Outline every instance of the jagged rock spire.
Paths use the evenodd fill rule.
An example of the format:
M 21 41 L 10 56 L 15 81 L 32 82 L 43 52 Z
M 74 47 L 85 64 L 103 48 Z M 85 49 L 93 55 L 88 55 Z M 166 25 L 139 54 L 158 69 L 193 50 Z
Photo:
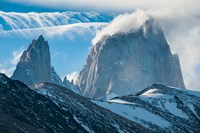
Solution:
M 27 50 L 24 51 L 18 64 L 17 65 L 16 69 L 13 74 L 11 78 L 14 79 L 19 80 L 23 82 L 28 85 L 30 85 L 42 82 L 51 82 L 55 83 L 55 78 L 57 81 L 62 81 L 59 77 L 56 73 L 54 69 L 52 69 L 51 64 L 50 53 L 49 46 L 47 40 L 46 42 L 44 38 L 41 34 L 38 39 L 32 41 Z M 58 77 L 51 77 L 55 75 L 58 76 Z M 58 80 L 58 78 L 60 79 L 61 80 Z

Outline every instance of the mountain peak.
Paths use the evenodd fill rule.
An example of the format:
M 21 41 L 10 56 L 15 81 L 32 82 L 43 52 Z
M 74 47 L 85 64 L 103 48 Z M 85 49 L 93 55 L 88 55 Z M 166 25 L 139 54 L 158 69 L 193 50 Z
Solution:
M 20 61 L 17 66 L 11 78 L 14 79 L 20 80 L 21 81 L 28 85 L 31 85 L 36 83 L 45 82 L 50 82 L 55 83 L 55 81 L 60 81 L 58 84 L 62 83 L 60 78 L 57 74 L 54 69 L 51 68 L 50 50 L 47 40 L 46 42 L 44 38 L 41 34 L 37 40 L 33 40 L 31 44 L 29 46 L 27 50 L 25 50 L 21 57 Z M 56 76 L 57 77 L 52 77 L 52 76 Z
M 184 84 L 179 59 L 178 61 L 177 55 L 172 55 L 170 48 L 164 35 L 161 29 L 154 20 L 148 17 L 143 20 L 139 16 L 135 17 L 128 15 L 128 18 L 132 20 L 130 22 L 126 21 L 127 25 L 123 26 L 118 24 L 125 24 L 124 20 L 120 20 L 123 18 L 126 19 L 127 15 L 123 17 L 119 17 L 111 23 L 111 27 L 102 30 L 101 33 L 104 33 L 103 40 L 101 39 L 93 46 L 87 59 L 86 64 L 80 74 L 77 81 L 83 95 L 87 97 L 97 98 L 104 97 L 112 93 L 119 95 L 134 94 L 140 91 L 153 83 L 180 87 L 185 88 Z M 115 27 L 119 26 L 118 30 L 111 33 L 108 29 L 117 28 Z M 127 27 L 133 24 L 136 24 L 129 28 Z M 122 27 L 127 29 L 120 30 Z M 133 20 L 138 22 L 133 23 Z
M 44 35 L 40 35 L 38 39 L 39 40 L 45 41 L 43 40 L 45 40 L 43 36 Z
M 126 13 L 122 15 L 117 16 L 114 20 L 107 25 L 104 29 L 97 33 L 97 34 L 93 40 L 92 41 L 93 45 L 95 45 L 105 36 L 112 36 L 118 34 L 124 33 L 128 33 L 136 31 L 140 29 L 145 29 L 147 25 L 151 25 L 156 24 L 156 23 L 152 16 L 143 10 L 138 10 L 132 13 Z
M 40 35 L 37 40 L 33 40 L 32 43 L 32 47 L 36 48 L 34 47 L 40 47 L 41 49 L 42 46 L 49 47 L 48 44 L 47 40 L 46 42 L 43 36 L 41 35 Z M 48 49 L 49 49 L 49 48 L 48 47 Z

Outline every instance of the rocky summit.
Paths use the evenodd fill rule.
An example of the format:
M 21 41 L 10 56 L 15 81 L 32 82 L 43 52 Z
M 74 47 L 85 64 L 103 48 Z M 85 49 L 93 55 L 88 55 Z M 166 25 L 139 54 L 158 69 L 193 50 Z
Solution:
M 79 89 L 78 86 L 74 85 L 73 83 L 69 82 L 67 78 L 66 78 L 62 81 L 58 74 L 56 72 L 53 66 L 51 66 L 50 49 L 47 41 L 45 41 L 44 37 L 41 35 L 37 40 L 33 40 L 31 44 L 29 45 L 28 49 L 24 51 L 16 68 L 11 78 L 15 80 L 19 80 L 26 84 L 27 85 L 31 85 L 39 83 L 46 82 L 53 83 L 68 88 L 77 93 L 79 93 Z
M 11 78 L 14 79 L 19 80 L 23 82 L 28 85 L 29 85 L 41 82 L 51 82 L 51 64 L 50 53 L 49 49 L 48 42 L 44 40 L 43 36 L 40 36 L 37 40 L 33 40 L 31 44 L 29 45 L 28 49 L 24 51 L 22 55 L 18 64 L 17 65 L 16 69 L 13 74 Z
M 83 95 L 87 97 L 97 98 L 101 98 L 112 93 L 120 96 L 130 94 L 130 93 L 134 94 L 138 92 L 142 89 L 147 87 L 155 83 L 159 84 L 175 86 L 184 88 L 186 86 L 184 84 L 178 55 L 172 54 L 170 48 L 164 35 L 160 27 L 155 23 L 153 19 L 148 19 L 142 26 L 137 29 L 130 30 L 129 32 L 120 32 L 113 35 L 107 35 L 103 37 L 94 45 L 89 54 L 85 65 L 83 69 L 80 73 L 79 77 L 77 81 Z

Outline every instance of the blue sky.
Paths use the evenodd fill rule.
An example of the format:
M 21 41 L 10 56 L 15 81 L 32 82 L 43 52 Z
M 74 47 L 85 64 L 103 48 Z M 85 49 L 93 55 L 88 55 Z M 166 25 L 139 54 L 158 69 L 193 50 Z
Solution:
M 13 73 L 8 70 L 13 70 L 13 69 L 17 62 L 15 61 L 13 64 L 13 60 L 20 60 L 14 58 L 21 53 L 26 49 L 33 39 L 36 39 L 42 34 L 47 41 L 50 47 L 51 56 L 52 64 L 55 68 L 58 73 L 62 78 L 69 73 L 78 72 L 82 69 L 87 56 L 89 52 L 89 48 L 91 47 L 91 40 L 95 35 L 94 28 L 97 28 L 103 24 L 99 23 L 87 23 L 85 24 L 75 24 L 70 27 L 63 25 L 64 26 L 51 27 L 45 28 L 45 27 L 33 29 L 16 30 L 12 30 L 0 32 L 0 54 L 1 52 L 0 61 L 0 65 L 1 63 L 0 70 L 4 69 L 9 76 Z
M 139 1 L 133 0 L 75 0 L 9 0 L 0 0 L 0 10 L 6 12 L 25 12 L 23 13 L 32 12 L 52 12 L 75 11 L 92 11 L 99 12 L 107 17 L 106 15 L 113 13 L 117 14 L 127 12 L 131 12 L 137 10 L 138 8 L 146 11 L 153 15 L 158 21 L 163 29 L 173 53 L 178 53 L 180 58 L 182 68 L 185 82 L 188 88 L 198 90 L 200 89 L 200 83 L 198 80 L 200 76 L 199 68 L 200 64 L 200 16 L 200 4 L 199 0 L 176 0 L 178 1 L 170 0 L 164 0 L 160 1 L 156 0 L 141 0 Z M 91 42 L 95 34 L 90 32 L 90 29 L 80 28 L 83 33 L 78 33 L 76 27 L 74 31 L 65 32 L 64 36 L 59 34 L 53 37 L 46 34 L 45 38 L 49 41 L 52 57 L 52 62 L 61 77 L 62 77 L 75 71 L 80 71 L 82 66 L 91 46 Z M 0 71 L 4 73 L 5 69 L 8 73 L 12 68 L 14 59 L 13 55 L 22 51 L 29 45 L 32 39 L 36 38 L 41 33 L 35 30 L 28 32 L 19 32 L 22 33 L 29 34 L 33 32 L 38 34 L 24 36 L 16 35 L 16 33 L 9 33 L 13 36 L 7 36 L 0 31 Z M 89 37 L 86 39 L 84 34 Z M 68 61 L 64 61 L 64 59 L 69 59 Z M 62 60 L 58 60 L 59 58 L 63 58 Z

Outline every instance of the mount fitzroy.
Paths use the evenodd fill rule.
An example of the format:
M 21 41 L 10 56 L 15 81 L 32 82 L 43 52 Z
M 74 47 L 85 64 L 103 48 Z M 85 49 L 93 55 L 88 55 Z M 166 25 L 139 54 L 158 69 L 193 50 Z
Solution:
M 81 92 L 84 96 L 94 98 L 102 98 L 108 95 L 118 95 L 120 96 L 130 94 L 134 94 L 151 85 L 155 83 L 160 84 L 185 88 L 182 75 L 179 59 L 177 54 L 172 55 L 170 48 L 162 31 L 160 27 L 156 23 L 154 19 L 147 19 L 139 28 L 130 30 L 129 32 L 119 32 L 115 34 L 111 35 L 106 35 L 101 38 L 92 48 L 88 57 L 85 65 L 83 69 L 80 73 L 78 78 L 77 83 L 81 90 Z
M 33 40 L 31 44 L 29 45 L 28 49 L 24 51 L 21 57 L 19 62 L 16 67 L 16 69 L 13 74 L 11 78 L 17 80 L 19 80 L 28 85 L 31 85 L 43 82 L 47 82 L 57 84 L 71 89 L 76 92 L 79 92 L 78 87 L 72 84 L 65 78 L 63 82 L 56 72 L 54 68 L 54 67 L 51 66 L 51 62 L 49 46 L 47 41 L 45 41 L 44 37 L 41 35 L 37 40 Z

